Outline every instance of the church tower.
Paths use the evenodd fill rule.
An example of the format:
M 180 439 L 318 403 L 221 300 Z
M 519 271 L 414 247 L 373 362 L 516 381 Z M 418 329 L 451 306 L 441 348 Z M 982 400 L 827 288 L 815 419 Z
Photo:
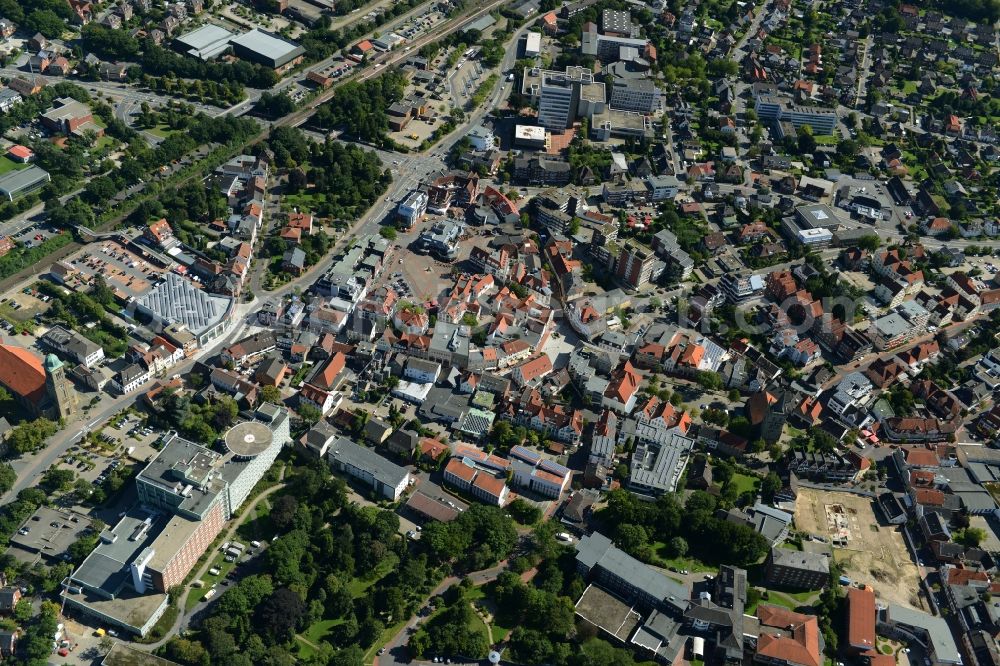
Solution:
M 63 363 L 53 354 L 48 354 L 44 361 L 46 394 L 55 419 L 65 419 L 76 413 L 78 406 L 77 394 L 66 377 Z

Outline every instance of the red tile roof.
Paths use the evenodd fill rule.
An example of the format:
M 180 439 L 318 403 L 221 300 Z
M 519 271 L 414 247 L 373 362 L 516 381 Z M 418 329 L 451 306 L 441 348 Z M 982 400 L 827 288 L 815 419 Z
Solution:
M 311 383 L 319 388 L 328 389 L 332 387 L 337 377 L 346 365 L 346 356 L 341 352 L 337 352 L 329 361 L 320 373 L 316 375 Z
M 923 448 L 912 448 L 905 451 L 905 458 L 907 465 L 912 466 L 933 467 L 937 467 L 940 463 L 936 452 Z
M 8 154 L 20 159 L 25 160 L 32 158 L 34 155 L 33 151 L 22 145 L 14 145 L 8 150 Z
M 944 504 L 945 495 L 942 491 L 934 489 L 914 489 L 914 498 L 917 504 L 935 506 L 940 506 Z
M 963 568 L 948 568 L 946 571 L 946 580 L 949 585 L 966 585 L 975 581 L 989 583 L 989 577 L 984 571 L 980 571 Z
M 875 647 L 876 607 L 874 590 L 866 586 L 863 590 L 852 586 L 849 590 L 847 595 L 848 607 L 848 643 L 851 648 L 862 649 L 871 649 Z
M 458 458 L 452 458 L 445 467 L 445 472 L 454 476 L 468 483 L 471 483 L 476 474 L 476 469 L 465 464 Z
M 522 378 L 523 383 L 527 383 L 552 371 L 553 367 L 550 358 L 545 354 L 540 355 L 517 366 L 517 370 Z
M 45 372 L 40 358 L 26 349 L 3 343 L 0 347 L 0 383 L 13 393 L 25 398 L 36 405 L 40 403 L 45 393 Z
M 823 659 L 819 649 L 819 633 L 817 617 L 797 613 L 781 607 L 762 604 L 757 607 L 757 614 L 761 627 L 757 648 L 757 654 L 770 659 L 783 661 L 801 666 L 822 666 Z M 766 627 L 780 629 L 780 633 L 768 633 Z
M 503 479 L 497 478 L 485 473 L 479 473 L 473 482 L 474 486 L 494 497 L 499 499 L 506 485 Z

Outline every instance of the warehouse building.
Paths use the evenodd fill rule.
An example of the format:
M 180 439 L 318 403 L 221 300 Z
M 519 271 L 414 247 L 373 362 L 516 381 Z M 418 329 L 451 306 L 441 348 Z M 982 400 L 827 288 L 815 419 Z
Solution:
M 229 48 L 231 40 L 235 37 L 233 33 L 219 26 L 211 24 L 207 24 L 176 38 L 173 42 L 174 48 L 192 57 L 207 61 L 219 56 Z
M 231 41 L 235 54 L 239 57 L 269 67 L 280 73 L 290 70 L 302 62 L 304 58 L 305 50 L 302 46 L 282 39 L 276 36 L 258 29 L 254 29 L 238 37 L 234 37 Z

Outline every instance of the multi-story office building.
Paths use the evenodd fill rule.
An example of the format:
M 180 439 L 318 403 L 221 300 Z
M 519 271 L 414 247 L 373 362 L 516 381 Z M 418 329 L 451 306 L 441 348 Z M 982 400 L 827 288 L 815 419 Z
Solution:
M 802 589 L 822 589 L 829 581 L 829 568 L 830 564 L 829 555 L 799 551 L 778 547 L 772 547 L 767 563 L 767 581 L 769 585 Z
M 604 84 L 595 81 L 592 69 L 576 66 L 568 66 L 564 72 L 559 72 L 534 68 L 525 68 L 521 92 L 538 105 L 538 123 L 549 130 L 563 130 L 572 126 L 573 122 L 580 117 L 590 117 L 596 112 L 604 111 L 605 103 L 605 91 Z
M 428 197 L 427 193 L 418 190 L 411 193 L 400 203 L 397 209 L 397 218 L 404 224 L 406 228 L 410 228 L 420 221 L 426 213 L 428 202 Z
M 815 135 L 828 135 L 833 133 L 837 123 L 837 115 L 833 109 L 803 106 L 794 104 L 788 100 L 772 95 L 761 94 L 756 98 L 755 110 L 759 118 L 764 121 L 772 121 L 776 123 L 789 122 L 796 130 L 802 126 L 809 125 Z
M 618 62 L 610 64 L 605 71 L 606 82 L 610 87 L 610 93 L 609 106 L 613 109 L 648 114 L 659 110 L 661 101 L 661 91 L 649 77 L 646 71 L 638 71 L 623 62 Z

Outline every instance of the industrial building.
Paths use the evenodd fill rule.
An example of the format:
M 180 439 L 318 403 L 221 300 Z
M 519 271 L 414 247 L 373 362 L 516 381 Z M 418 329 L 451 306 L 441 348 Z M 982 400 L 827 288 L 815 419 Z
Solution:
M 239 57 L 269 67 L 280 73 L 291 69 L 302 62 L 304 58 L 305 50 L 302 46 L 285 40 L 262 30 L 254 29 L 231 40 L 234 52 Z
M 219 56 L 229 48 L 231 40 L 235 37 L 233 33 L 219 26 L 212 24 L 206 24 L 192 31 L 177 37 L 173 40 L 174 48 L 192 57 L 207 61 Z

